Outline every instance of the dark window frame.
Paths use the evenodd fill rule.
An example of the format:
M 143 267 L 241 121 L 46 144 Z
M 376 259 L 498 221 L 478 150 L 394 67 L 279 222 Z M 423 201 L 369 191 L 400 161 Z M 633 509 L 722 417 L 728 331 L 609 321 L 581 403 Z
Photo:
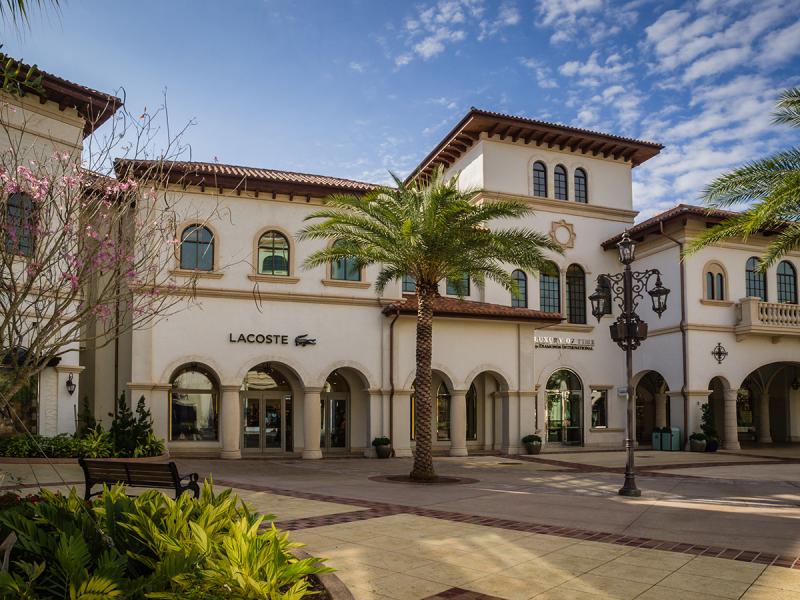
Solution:
M 747 260 L 745 269 L 746 283 L 746 297 L 757 297 L 766 303 L 768 296 L 768 286 L 766 273 L 758 270 L 759 259 L 756 257 L 751 257 Z
M 517 308 L 528 308 L 528 281 L 526 273 L 519 269 L 517 269 L 512 272 L 512 279 L 516 282 L 518 287 L 516 292 L 512 291 L 511 296 L 511 306 Z
M 779 263 L 776 274 L 777 282 L 777 303 L 798 304 L 797 275 L 796 269 L 791 262 L 784 260 Z
M 574 324 L 587 324 L 586 297 L 586 280 L 585 271 L 580 265 L 573 263 L 567 268 L 566 275 L 566 296 L 568 322 Z
M 416 280 L 413 276 L 409 275 L 404 275 L 402 278 L 402 293 L 416 293 Z
M 174 442 L 193 441 L 191 440 L 181 440 L 179 435 L 175 437 L 175 421 L 173 403 L 175 394 L 183 394 L 210 395 L 214 422 L 214 435 L 213 439 L 205 439 L 202 441 L 217 441 L 221 440 L 220 431 L 220 385 L 215 375 L 210 371 L 200 365 L 190 364 L 182 367 L 175 371 L 170 380 L 169 405 L 169 430 L 170 442 Z M 211 388 L 186 388 L 176 387 L 175 384 L 180 376 L 192 372 L 202 374 L 210 383 Z
M 561 298 L 560 273 L 556 264 L 548 261 L 548 266 L 554 271 L 548 274 L 543 268 L 540 272 L 539 280 L 540 296 L 540 310 L 547 312 L 561 313 Z
M 258 251 L 257 264 L 258 274 L 282 277 L 287 277 L 291 275 L 291 245 L 287 236 L 283 233 L 275 229 L 271 229 L 261 234 L 258 243 Z M 286 254 L 285 258 L 286 266 L 285 270 L 275 268 L 274 261 L 271 269 L 264 269 L 264 263 L 268 256 L 284 258 L 278 251 L 285 250 Z M 285 244 L 285 248 L 275 243 L 277 239 L 282 239 Z M 262 250 L 268 253 L 262 261 Z
M 214 271 L 214 255 L 215 249 L 214 236 L 210 229 L 200 224 L 192 224 L 184 228 L 181 235 L 180 262 L 180 268 L 184 270 L 201 271 Z M 208 239 L 201 239 L 202 234 L 207 234 Z M 210 264 L 204 265 L 208 258 L 210 253 Z
M 330 280 L 360 282 L 362 279 L 361 269 L 353 258 L 340 258 L 332 260 L 330 268 Z M 338 240 L 333 243 L 334 246 L 346 243 L 342 240 Z
M 34 230 L 36 225 L 35 206 L 31 196 L 23 192 L 16 192 L 9 195 L 6 204 L 5 227 L 5 242 L 6 252 L 18 256 L 29 258 L 34 256 L 36 244 L 36 234 Z
M 547 172 L 546 165 L 541 161 L 535 161 L 532 168 L 533 176 L 533 195 L 539 197 L 548 197 Z
M 574 195 L 576 203 L 581 203 L 588 204 L 588 176 L 586 172 L 583 168 L 577 168 L 574 173 Z
M 458 296 L 458 290 L 455 281 L 450 278 L 446 278 L 445 286 L 447 295 Z M 462 279 L 462 285 L 464 289 L 463 297 L 469 297 L 471 292 L 470 280 L 469 276 L 465 275 Z
M 569 200 L 568 195 L 568 177 L 567 170 L 563 165 L 559 164 L 554 167 L 554 195 L 555 199 L 565 201 Z

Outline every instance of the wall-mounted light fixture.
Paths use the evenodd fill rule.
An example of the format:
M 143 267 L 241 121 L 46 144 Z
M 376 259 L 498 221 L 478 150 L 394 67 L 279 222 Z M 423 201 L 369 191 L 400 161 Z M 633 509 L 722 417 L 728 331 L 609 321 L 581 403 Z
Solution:
M 73 395 L 76 390 L 77 387 L 73 380 L 73 373 L 70 373 L 66 382 L 66 387 L 67 391 L 70 396 Z
M 795 376 L 791 382 L 790 385 L 793 390 L 800 390 L 800 380 L 796 374 Z

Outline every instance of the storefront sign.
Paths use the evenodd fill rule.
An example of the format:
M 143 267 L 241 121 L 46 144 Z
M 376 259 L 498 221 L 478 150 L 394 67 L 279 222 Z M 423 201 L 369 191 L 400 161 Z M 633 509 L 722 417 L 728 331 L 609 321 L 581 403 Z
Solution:
M 579 350 L 594 350 L 594 339 L 586 339 L 566 337 L 548 336 L 534 336 L 534 347 L 539 348 L 555 348 Z
M 261 344 L 289 345 L 289 336 L 284 334 L 240 333 L 237 335 L 233 333 L 229 333 L 229 343 Z M 308 334 L 302 334 L 294 337 L 294 345 L 302 347 L 316 344 L 316 339 L 308 337 Z

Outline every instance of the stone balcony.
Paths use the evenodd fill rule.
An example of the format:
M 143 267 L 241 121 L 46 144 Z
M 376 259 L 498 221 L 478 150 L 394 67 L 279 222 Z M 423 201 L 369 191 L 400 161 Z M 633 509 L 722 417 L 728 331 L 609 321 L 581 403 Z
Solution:
M 759 298 L 749 297 L 741 300 L 736 306 L 736 320 L 735 333 L 738 340 L 750 335 L 767 336 L 772 338 L 773 343 L 777 343 L 784 336 L 800 337 L 800 305 L 779 303 L 764 302 Z

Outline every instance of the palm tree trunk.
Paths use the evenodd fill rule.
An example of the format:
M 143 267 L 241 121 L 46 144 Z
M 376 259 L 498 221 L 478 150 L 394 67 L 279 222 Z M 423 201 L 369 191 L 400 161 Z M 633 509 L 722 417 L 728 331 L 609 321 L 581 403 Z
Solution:
M 437 292 L 436 288 L 418 284 L 417 290 L 418 300 L 418 308 L 416 328 L 416 368 L 415 391 L 415 438 L 416 444 L 413 467 L 409 478 L 415 480 L 431 481 L 436 479 L 432 456 L 432 392 L 431 388 L 432 380 L 431 364 L 432 342 L 433 301 Z

